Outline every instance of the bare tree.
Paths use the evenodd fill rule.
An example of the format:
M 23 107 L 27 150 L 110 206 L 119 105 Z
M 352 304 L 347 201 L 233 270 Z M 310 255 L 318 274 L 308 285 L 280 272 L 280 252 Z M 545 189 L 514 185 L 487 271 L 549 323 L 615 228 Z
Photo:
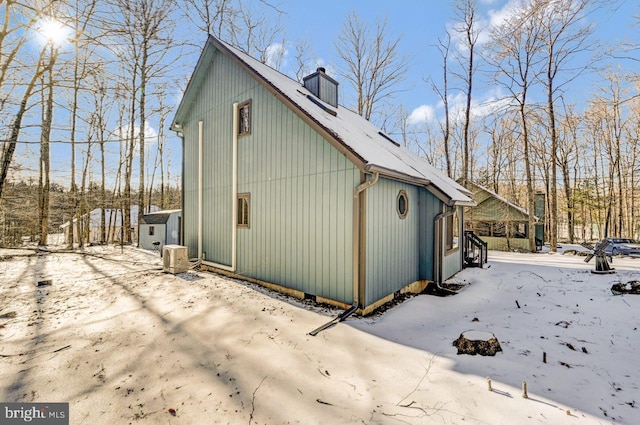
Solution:
M 438 96 L 443 103 L 444 111 L 444 118 L 441 128 L 443 136 L 443 141 L 444 153 L 446 164 L 446 172 L 449 177 L 453 177 L 450 148 L 450 140 L 451 130 L 450 126 L 451 120 L 449 108 L 449 86 L 448 79 L 449 75 L 448 66 L 449 55 L 451 40 L 451 35 L 447 30 L 445 40 L 439 39 L 439 43 L 437 47 L 442 57 L 443 71 L 442 90 L 430 79 L 432 89 Z
M 359 19 L 355 11 L 347 16 L 340 34 L 335 44 L 339 55 L 344 64 L 344 68 L 340 73 L 349 83 L 356 93 L 356 112 L 369 121 L 377 111 L 380 102 L 383 98 L 391 96 L 399 90 L 397 86 L 403 79 L 407 71 L 409 62 L 408 58 L 400 54 L 399 47 L 401 38 L 389 34 L 386 20 L 377 20 L 373 34 L 367 24 Z
M 48 46 L 43 46 L 38 55 L 32 59 L 28 54 L 20 55 L 27 40 L 25 36 L 37 21 L 38 14 L 47 14 L 51 7 L 51 3 L 46 3 L 43 8 L 37 9 L 17 2 L 7 1 L 5 5 L 5 17 L 0 34 L 0 88 L 4 91 L 12 92 L 14 88 L 18 87 L 16 94 L 21 93 L 21 100 L 17 102 L 17 109 L 12 113 L 13 117 L 7 131 L 8 135 L 2 147 L 2 156 L 0 162 L 0 198 L 3 190 L 12 162 L 22 128 L 23 120 L 38 81 L 50 69 L 49 62 L 45 60 L 47 56 Z M 16 65 L 24 67 L 28 72 L 8 72 Z M 14 81 L 8 82 L 9 75 L 15 77 Z M 18 59 L 28 61 L 21 64 Z M 10 18 L 15 15 L 14 19 Z
M 214 35 L 253 57 L 278 69 L 284 57 L 286 42 L 281 38 L 284 28 L 281 23 L 281 17 L 285 14 L 275 3 L 264 0 L 260 0 L 256 2 L 236 0 L 183 0 L 188 19 L 192 21 L 198 29 L 205 33 Z
M 133 170 L 133 153 L 137 136 L 139 153 L 138 221 L 145 214 L 145 154 L 147 119 L 147 95 L 153 81 L 163 75 L 170 65 L 166 60 L 167 54 L 173 43 L 171 35 L 174 23 L 170 17 L 175 5 L 173 0 L 116 0 L 117 15 L 125 21 L 117 35 L 125 43 L 124 64 L 131 85 L 129 90 L 131 102 L 129 132 L 129 144 L 130 148 L 125 177 L 125 198 L 131 197 L 131 174 Z M 125 200 L 124 222 L 127 242 L 131 242 L 130 223 L 130 201 Z
M 294 72 L 296 80 L 301 83 L 302 83 L 304 77 L 310 74 L 315 70 L 315 66 L 310 66 L 310 62 L 315 58 L 315 54 L 307 39 L 303 39 L 295 45 L 295 51 L 296 67 Z
M 590 63 L 582 64 L 576 64 L 576 56 L 590 49 L 589 39 L 593 32 L 593 28 L 586 18 L 592 9 L 593 5 L 599 3 L 592 0 L 535 0 L 535 13 L 531 15 L 535 25 L 540 29 L 543 46 L 544 72 L 539 79 L 545 86 L 551 158 L 551 169 L 549 199 L 549 239 L 551 251 L 555 252 L 557 248 L 558 199 L 557 194 L 557 156 L 558 146 L 557 113 L 555 109 L 555 105 L 564 88 L 579 75 L 589 67 Z
M 236 13 L 232 0 L 183 0 L 187 11 L 186 16 L 205 34 L 212 34 L 219 38 L 223 38 L 223 29 L 226 29 L 229 22 L 234 22 L 234 17 Z
M 465 83 L 465 105 L 463 121 L 463 147 L 462 170 L 462 180 L 463 186 L 469 180 L 471 167 L 470 160 L 470 147 L 471 143 L 470 136 L 471 112 L 473 84 L 476 67 L 474 61 L 476 57 L 476 47 L 478 42 L 480 31 L 477 20 L 477 4 L 476 0 L 456 0 L 454 7 L 456 16 L 458 21 L 454 28 L 455 33 L 461 38 L 461 43 L 464 49 L 465 56 L 459 55 L 459 64 L 466 71 L 457 75 Z
M 89 55 L 87 51 L 89 47 L 89 43 L 86 37 L 86 33 L 89 22 L 93 19 L 95 9 L 97 4 L 96 0 L 88 2 L 82 2 L 83 7 L 79 4 L 80 2 L 76 0 L 74 9 L 75 13 L 73 21 L 73 27 L 75 35 L 73 39 L 74 50 L 73 71 L 71 86 L 72 94 L 72 98 L 70 107 L 71 123 L 70 133 L 69 137 L 71 145 L 71 156 L 70 166 L 71 170 L 70 185 L 70 195 L 69 199 L 71 222 L 69 229 L 68 239 L 67 243 L 69 247 L 73 247 L 74 239 L 74 234 L 73 217 L 76 217 L 76 208 L 78 203 L 77 194 L 76 178 L 75 174 L 76 170 L 76 145 L 77 127 L 79 103 L 79 94 L 83 88 L 82 83 L 89 73 L 90 66 L 88 62 Z M 81 215 L 77 217 L 78 223 L 82 222 L 80 221 Z M 80 236 L 78 240 L 82 243 Z
M 522 1 L 519 5 L 519 13 L 514 13 L 512 17 L 499 26 L 495 27 L 492 32 L 492 45 L 490 57 L 496 70 L 496 80 L 511 93 L 509 102 L 516 106 L 519 119 L 519 130 L 523 146 L 523 155 L 527 189 L 528 227 L 529 250 L 536 251 L 534 228 L 535 224 L 534 210 L 535 196 L 531 156 L 529 124 L 528 117 L 529 103 L 528 95 L 538 76 L 537 71 L 540 62 L 539 55 L 541 47 L 540 29 L 530 17 L 533 11 L 527 1 Z
M 579 136 L 578 132 L 581 119 L 574 111 L 572 106 L 564 105 L 565 109 L 559 129 L 562 134 L 562 138 L 565 142 L 560 144 L 558 152 L 558 165 L 561 171 L 563 181 L 564 197 L 567 219 L 567 230 L 570 243 L 575 243 L 575 232 L 576 206 L 572 181 L 571 174 L 572 169 L 577 171 L 577 161 L 579 145 Z
M 50 142 L 53 119 L 54 87 L 54 66 L 58 56 L 58 49 L 50 43 L 48 49 L 47 79 L 43 74 L 42 81 L 42 120 L 40 144 L 40 165 L 39 170 L 40 174 L 39 183 L 39 208 L 40 236 L 39 245 L 46 246 L 47 240 L 49 223 L 50 187 Z

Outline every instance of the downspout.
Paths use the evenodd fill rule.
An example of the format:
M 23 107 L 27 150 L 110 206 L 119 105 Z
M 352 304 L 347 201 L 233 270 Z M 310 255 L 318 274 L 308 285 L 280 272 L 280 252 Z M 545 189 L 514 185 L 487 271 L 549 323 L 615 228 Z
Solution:
M 185 148 L 185 138 L 183 132 L 177 132 L 178 136 L 181 140 L 181 145 L 183 154 L 182 156 L 182 160 L 181 187 L 181 210 L 180 217 L 184 217 L 185 195 L 185 154 L 184 156 Z M 184 245 L 184 220 L 181 218 L 179 222 L 179 236 L 178 245 Z
M 360 252 L 362 235 L 360 231 L 362 214 L 366 212 L 366 205 L 361 207 L 360 198 L 360 194 L 377 183 L 379 176 L 379 172 L 374 172 L 371 179 L 365 181 L 358 186 L 354 193 L 353 216 L 353 276 L 353 301 L 352 308 L 357 309 L 360 303 L 360 258 L 361 260 Z
M 361 236 L 360 228 L 361 222 L 360 216 L 364 211 L 360 204 L 360 194 L 377 183 L 379 176 L 379 172 L 374 172 L 371 179 L 364 182 L 358 185 L 354 192 L 353 215 L 353 251 L 352 262 L 353 272 L 352 276 L 353 280 L 353 302 L 350 308 L 346 310 L 332 320 L 312 331 L 308 335 L 315 336 L 320 332 L 344 320 L 354 313 L 358 309 L 360 302 L 359 296 L 360 288 L 360 258 Z
M 202 229 L 203 225 L 202 208 L 202 184 L 203 162 L 202 154 L 203 134 L 203 122 L 199 121 L 199 168 L 198 172 L 199 180 L 199 189 L 198 198 L 199 202 L 198 217 L 198 255 L 203 264 L 218 268 L 227 271 L 236 272 L 237 248 L 237 209 L 236 205 L 238 189 L 238 135 L 237 131 L 239 122 L 239 118 L 238 103 L 233 103 L 233 128 L 232 132 L 233 136 L 232 159 L 232 189 L 231 200 L 232 216 L 231 220 L 232 238 L 231 248 L 232 252 L 231 266 L 214 262 L 204 261 L 202 249 Z
M 447 290 L 439 285 L 442 283 L 442 265 L 444 256 L 442 243 L 443 237 L 442 227 L 441 224 L 442 220 L 452 215 L 457 211 L 455 206 L 448 211 L 445 204 L 445 211 L 443 211 L 436 216 L 434 220 L 434 235 L 435 233 L 434 249 L 435 253 L 434 258 L 434 282 L 439 290 Z
M 203 122 L 201 119 L 198 123 L 198 203 L 197 226 L 197 232 L 198 236 L 197 243 L 197 253 L 198 259 L 202 260 L 203 258 L 202 242 L 203 232 L 203 217 L 202 213 L 203 203 Z

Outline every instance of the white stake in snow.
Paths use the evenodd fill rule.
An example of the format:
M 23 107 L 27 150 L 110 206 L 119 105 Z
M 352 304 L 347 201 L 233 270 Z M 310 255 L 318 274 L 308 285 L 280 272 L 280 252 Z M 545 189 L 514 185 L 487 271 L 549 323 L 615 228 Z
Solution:
M 489 377 L 487 377 L 488 391 L 492 392 L 492 387 L 491 378 Z
M 528 399 L 527 389 L 527 385 L 526 381 L 523 381 L 522 384 L 522 397 L 526 399 L 527 397 Z

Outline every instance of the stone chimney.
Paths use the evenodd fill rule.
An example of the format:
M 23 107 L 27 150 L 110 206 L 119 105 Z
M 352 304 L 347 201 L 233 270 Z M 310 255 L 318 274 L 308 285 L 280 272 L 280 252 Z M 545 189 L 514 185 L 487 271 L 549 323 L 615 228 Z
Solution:
M 327 75 L 324 67 L 318 67 L 315 73 L 303 78 L 303 86 L 312 93 L 319 99 L 337 108 L 338 106 L 338 85 L 339 83 Z

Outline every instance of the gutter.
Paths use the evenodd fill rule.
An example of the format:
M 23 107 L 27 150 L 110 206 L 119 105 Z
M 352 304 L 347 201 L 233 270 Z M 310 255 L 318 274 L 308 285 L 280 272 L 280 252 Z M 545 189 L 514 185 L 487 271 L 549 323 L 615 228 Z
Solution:
M 360 305 L 360 281 L 362 276 L 360 272 L 361 258 L 361 253 L 363 250 L 361 226 L 364 222 L 363 218 L 366 217 L 366 204 L 361 206 L 360 198 L 362 193 L 377 183 L 379 178 L 379 172 L 373 172 L 371 180 L 366 180 L 356 187 L 354 193 L 353 216 L 353 245 L 352 249 L 353 255 L 352 260 L 353 276 L 353 302 L 351 307 L 330 321 L 310 332 L 309 335 L 315 336 L 320 332 L 338 323 L 343 321 L 355 312 Z

